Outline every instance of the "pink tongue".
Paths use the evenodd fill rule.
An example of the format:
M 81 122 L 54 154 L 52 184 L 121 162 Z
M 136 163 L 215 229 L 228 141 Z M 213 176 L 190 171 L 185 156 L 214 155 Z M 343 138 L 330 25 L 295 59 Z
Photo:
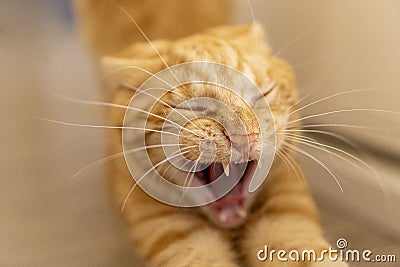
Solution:
M 221 163 L 212 163 L 209 167 L 209 171 L 208 176 L 211 183 L 220 177 L 221 180 L 215 183 L 210 185 L 213 192 L 217 194 L 220 192 L 226 192 L 227 188 L 231 188 L 235 184 L 237 185 L 226 195 L 222 198 L 226 198 L 230 196 L 238 196 L 241 192 L 241 188 L 240 184 L 236 184 L 242 177 L 244 173 L 247 163 L 235 164 L 229 164 L 229 176 L 226 176 L 223 167 Z

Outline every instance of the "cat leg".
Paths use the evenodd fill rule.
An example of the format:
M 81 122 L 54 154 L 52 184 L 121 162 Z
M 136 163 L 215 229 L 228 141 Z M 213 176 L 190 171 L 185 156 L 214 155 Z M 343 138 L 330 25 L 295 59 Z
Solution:
M 157 201 L 140 192 L 141 198 L 138 194 L 129 201 L 125 211 L 130 229 L 130 234 L 134 242 L 136 248 L 139 255 L 148 266 L 177 267 L 183 266 L 192 267 L 204 267 L 208 266 L 223 267 L 236 267 L 234 253 L 230 246 L 230 242 L 225 239 L 221 231 L 212 227 L 206 219 L 197 216 L 193 214 L 193 210 L 188 211 L 184 209 L 168 206 Z
M 285 266 L 296 267 L 305 266 L 316 267 L 318 266 L 331 267 L 348 266 L 340 261 L 333 261 L 329 260 L 329 254 L 322 251 L 329 249 L 329 245 L 323 236 L 319 222 L 317 209 L 308 190 L 306 183 L 302 181 L 294 174 L 286 171 L 284 174 L 269 179 L 266 183 L 262 191 L 259 196 L 259 202 L 254 213 L 244 227 L 242 239 L 239 245 L 241 250 L 245 253 L 245 260 L 248 266 L 269 266 L 274 267 Z M 316 260 L 314 263 L 312 251 L 310 256 L 306 253 L 302 256 L 303 250 L 311 250 L 316 252 Z M 297 251 L 301 254 L 298 256 L 293 250 Z M 281 253 L 280 257 L 283 261 L 278 258 L 278 253 Z M 322 258 L 326 259 L 318 263 L 318 259 L 322 260 Z M 276 251 L 271 256 L 272 250 Z M 278 252 L 283 249 L 286 252 Z M 323 252 L 324 256 L 320 256 Z M 308 257 L 312 257 L 310 261 Z

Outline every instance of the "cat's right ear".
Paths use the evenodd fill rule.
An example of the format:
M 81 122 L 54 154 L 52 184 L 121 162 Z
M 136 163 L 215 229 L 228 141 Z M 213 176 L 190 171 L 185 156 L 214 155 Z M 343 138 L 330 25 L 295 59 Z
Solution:
M 120 57 L 104 56 L 101 61 L 101 67 L 103 75 L 103 80 L 104 80 L 108 95 L 114 95 L 118 90 L 128 89 L 134 92 L 141 84 L 149 78 L 155 73 L 159 71 L 161 67 L 153 60 L 146 58 L 136 59 L 132 59 Z
M 165 40 L 159 40 L 150 44 L 147 42 L 138 42 L 111 56 L 104 56 L 101 60 L 101 68 L 107 89 L 107 94 L 112 96 L 118 91 L 130 89 L 132 93 L 143 84 L 148 79 L 153 75 L 165 68 L 165 64 L 160 55 L 159 54 L 168 49 L 170 42 Z
M 111 102 L 115 104 L 124 106 L 128 105 L 136 90 L 140 85 L 150 77 L 152 72 L 151 65 L 148 59 L 136 60 L 123 57 L 106 56 L 102 58 L 100 66 L 101 68 L 103 79 L 103 85 L 106 89 L 103 93 L 106 101 Z M 112 121 L 112 126 L 122 126 L 122 122 L 125 114 L 125 109 L 115 108 L 110 110 Z

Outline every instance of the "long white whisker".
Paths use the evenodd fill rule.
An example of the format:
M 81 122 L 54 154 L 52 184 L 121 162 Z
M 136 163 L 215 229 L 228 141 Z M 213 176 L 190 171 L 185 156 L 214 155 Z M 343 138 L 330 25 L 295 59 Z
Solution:
M 294 157 L 294 155 L 293 157 L 290 153 L 286 153 L 287 156 L 289 160 L 291 159 L 295 166 L 300 172 L 302 180 L 301 178 L 300 182 L 304 182 L 305 178 L 305 176 L 303 172 L 301 167 L 299 165 Z
M 252 16 L 252 22 L 254 26 L 256 23 L 255 15 L 252 3 L 251 4 L 251 0 L 247 0 L 248 5 L 250 10 L 251 18 Z M 254 38 L 255 50 L 257 51 L 259 50 L 258 47 L 257 37 L 256 34 L 253 34 Z
M 372 91 L 372 89 L 360 89 L 356 90 L 353 90 L 341 92 L 325 97 L 312 102 L 301 107 L 293 111 L 289 114 L 289 116 L 296 112 L 298 112 L 308 107 L 316 104 L 330 99 L 335 97 L 347 94 L 357 93 L 359 92 Z
M 288 136 L 289 139 L 295 142 L 297 142 L 314 148 L 320 150 L 322 150 L 347 162 L 355 166 L 363 171 L 365 170 L 361 167 L 363 166 L 370 170 L 372 174 L 378 183 L 384 195 L 386 200 L 387 200 L 387 195 L 384 189 L 384 187 L 381 180 L 380 180 L 378 175 L 371 165 L 355 156 L 350 153 L 338 148 L 312 140 L 308 140 L 299 138 L 303 136 L 295 136 L 291 135 L 293 136 Z M 319 146 L 325 147 L 341 153 L 349 157 L 359 163 L 360 164 L 357 164 L 338 154 L 328 150 L 320 148 Z
M 167 121 L 177 126 L 181 129 L 189 132 L 196 136 L 200 137 L 199 135 L 192 131 L 182 126 L 175 122 L 163 117 L 153 113 L 137 108 L 123 105 L 105 102 L 95 101 L 77 99 L 66 97 L 64 97 L 65 99 L 70 101 L 73 102 L 84 104 L 97 105 L 102 106 L 106 106 L 118 108 L 122 108 L 124 109 L 136 111 L 153 116 L 162 120 Z
M 199 156 L 194 165 L 194 168 L 190 170 L 189 169 L 189 173 L 196 170 L 199 162 L 200 162 L 202 156 L 204 152 L 205 151 L 202 151 Z M 190 180 L 188 181 L 188 185 L 190 185 L 193 179 L 194 175 L 194 172 L 191 176 Z M 186 179 L 185 178 L 184 186 L 185 188 L 186 183 Z
M 306 156 L 307 156 L 312 159 L 325 169 L 334 179 L 338 185 L 342 193 L 344 192 L 342 187 L 339 181 L 336 176 L 326 165 L 316 158 L 310 154 L 303 150 L 295 146 L 288 143 L 285 143 L 283 144 L 298 152 Z
M 314 148 L 320 150 L 322 150 L 343 160 L 350 163 L 354 166 L 360 167 L 361 166 L 353 163 L 355 162 L 350 161 L 344 157 L 330 151 L 326 149 L 320 148 L 322 147 L 331 149 L 339 152 L 344 154 L 360 163 L 373 171 L 372 167 L 365 162 L 351 154 L 341 149 L 322 143 L 316 141 L 316 140 L 312 139 L 304 138 L 304 136 L 292 134 L 288 134 L 287 138 L 295 142 L 297 142 Z
M 291 121 L 288 123 L 289 125 L 293 123 L 301 121 L 312 118 L 319 117 L 332 114 L 350 112 L 358 112 L 362 111 L 369 112 L 379 112 L 397 115 L 400 115 L 400 112 L 391 111 L 387 110 L 376 109 L 358 108 L 354 109 L 348 109 L 336 110 L 322 113 L 316 114 L 311 115 L 307 116 Z
M 285 45 L 281 47 L 276 51 L 274 51 L 273 50 L 272 55 L 276 56 L 280 54 L 281 52 L 285 50 L 289 47 L 293 45 L 295 43 L 300 40 L 304 37 L 311 34 L 316 34 L 320 31 L 310 30 L 301 34 L 295 38 L 290 41 L 290 42 Z
M 91 168 L 104 163 L 111 161 L 124 155 L 125 153 L 128 154 L 134 153 L 142 150 L 161 147 L 179 146 L 181 144 L 161 144 L 159 145 L 152 145 L 140 147 L 119 152 L 105 157 L 101 159 L 95 161 L 91 163 L 85 167 L 81 169 L 69 178 L 69 180 L 71 180 L 78 176 L 82 173 Z
M 127 202 L 130 196 L 136 187 L 141 181 L 143 179 L 152 171 L 154 170 L 161 165 L 165 163 L 173 158 L 183 155 L 191 151 L 187 151 L 183 152 L 181 151 L 185 150 L 183 149 L 176 152 L 172 155 L 169 157 L 161 161 L 151 168 L 143 175 L 137 180 L 131 188 L 126 197 L 123 203 L 121 210 L 123 212 L 125 208 Z M 192 147 L 187 147 L 187 149 L 194 147 L 196 146 L 190 146 Z M 180 152 L 182 152 L 182 153 L 178 153 Z
M 110 75 L 116 72 L 124 70 L 129 69 L 139 70 L 144 72 L 150 75 L 150 76 L 155 78 L 162 82 L 171 87 L 173 87 L 172 85 L 163 79 L 159 77 L 151 72 L 143 68 L 137 66 L 131 65 L 127 65 L 129 66 L 118 67 L 109 71 L 102 75 L 105 77 Z M 136 87 L 135 89 L 137 89 Z
M 291 112 L 291 110 L 306 98 L 314 91 L 311 91 L 307 92 L 304 96 L 299 99 L 286 110 L 282 115 L 286 115 L 289 111 L 291 113 L 287 116 L 290 117 L 290 115 L 294 113 L 297 109 L 295 111 Z
M 286 161 L 288 162 L 286 164 L 289 169 L 288 163 L 290 166 L 294 171 L 299 182 L 303 183 L 303 181 L 299 174 L 298 170 L 297 169 L 293 164 L 291 160 L 290 160 L 288 156 L 290 155 L 287 153 L 283 150 L 281 152 L 280 150 L 278 154 L 281 154 L 281 158 L 282 158 Z M 302 176 L 304 180 L 304 175 L 302 172 Z
M 292 134 L 288 133 L 290 134 L 286 134 L 286 137 L 293 141 L 295 140 L 291 139 L 290 138 L 290 137 L 294 137 L 299 138 L 302 140 L 305 140 L 317 143 L 319 143 L 318 141 L 310 137 L 296 134 Z M 329 152 L 326 147 L 325 147 L 321 148 L 321 149 L 328 153 L 329 157 L 332 158 L 333 158 L 331 154 Z
M 183 201 L 186 190 L 186 183 L 188 180 L 189 176 L 194 177 L 194 173 L 191 172 L 194 171 L 197 167 L 197 165 L 201 158 L 201 156 L 203 152 L 202 151 L 199 157 L 196 161 L 194 165 L 190 168 L 185 178 L 183 185 L 183 189 L 181 198 L 181 202 Z M 187 184 L 190 185 L 191 181 L 190 179 L 190 182 Z
M 97 125 L 83 124 L 66 122 L 55 120 L 43 118 L 36 118 L 40 120 L 49 122 L 59 124 L 70 126 L 85 127 L 94 128 L 113 129 L 121 129 L 136 130 L 154 132 L 165 134 L 173 135 L 175 136 L 179 136 L 179 134 L 164 131 L 152 129 L 135 127 L 121 126 L 115 126 Z
M 137 29 L 138 29 L 140 33 L 146 40 L 156 53 L 165 66 L 169 71 L 173 77 L 177 82 L 181 84 L 181 83 L 175 75 L 169 68 L 169 66 L 164 58 L 163 58 L 158 50 L 153 43 L 144 32 L 136 21 L 121 5 L 117 4 L 114 5 L 116 5 L 122 10 L 135 25 Z
M 353 141 L 349 138 L 345 137 L 344 136 L 334 132 L 331 132 L 322 130 L 302 129 L 286 129 L 275 133 L 278 134 L 286 134 L 287 132 L 292 133 L 300 132 L 307 133 L 316 133 L 331 136 L 338 139 L 347 144 L 358 151 L 361 149 L 360 146 Z
M 326 56 L 324 57 L 315 59 L 311 59 L 307 61 L 304 62 L 291 64 L 291 67 L 294 69 L 300 69 L 308 66 L 309 65 L 316 63 L 318 63 L 326 61 L 331 58 L 333 58 L 333 56 Z
M 277 150 L 276 152 L 277 156 L 281 158 L 286 166 L 287 169 L 289 170 L 291 168 L 288 163 L 288 160 L 280 150 Z
M 329 127 L 340 127 L 349 128 L 362 129 L 375 131 L 384 132 L 388 132 L 392 133 L 395 132 L 399 132 L 397 131 L 390 131 L 382 129 L 375 128 L 357 125 L 345 124 L 326 123 L 324 124 L 310 124 L 302 125 L 299 127 L 304 128 L 310 128 Z M 296 128 L 294 126 L 293 129 Z M 288 128 L 291 129 L 292 129 L 292 128 Z
M 156 97 L 150 93 L 146 92 L 148 90 L 141 90 L 138 92 L 145 94 L 162 103 L 172 109 L 173 109 L 188 122 L 193 125 L 193 126 L 197 128 L 197 126 L 188 118 L 180 112 L 179 111 L 178 109 L 175 109 L 170 105 L 164 101 Z M 151 89 L 159 89 L 164 90 L 164 88 L 148 88 Z M 190 110 L 192 111 L 193 114 L 193 111 L 190 106 Z M 128 86 L 130 89 L 130 86 L 129 85 L 125 85 Z M 167 116 L 165 113 L 164 114 Z M 204 126 L 203 127 L 204 129 Z

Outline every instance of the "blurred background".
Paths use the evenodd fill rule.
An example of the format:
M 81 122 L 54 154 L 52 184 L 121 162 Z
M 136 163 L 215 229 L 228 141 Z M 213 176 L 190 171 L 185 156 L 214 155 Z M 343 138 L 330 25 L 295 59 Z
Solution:
M 106 130 L 55 124 L 38 118 L 86 124 L 104 124 L 105 110 L 66 101 L 61 95 L 80 99 L 99 100 L 100 96 L 92 65 L 78 37 L 71 1 L 65 0 L 47 0 L 27 1 L 3 0 L 0 4 L 0 71 L 1 75 L 0 106 L 1 129 L 0 134 L 1 151 L 0 158 L 0 266 L 135 266 L 131 246 L 117 210 L 109 199 L 102 165 L 96 166 L 71 179 L 76 172 L 105 155 Z M 323 151 L 303 146 L 332 168 L 340 179 L 343 194 L 329 174 L 314 161 L 300 157 L 320 210 L 328 239 L 333 243 L 339 238 L 346 238 L 353 249 L 370 249 L 377 253 L 394 254 L 400 259 L 400 143 L 400 120 L 398 115 L 384 112 L 369 112 L 364 109 L 374 109 L 400 112 L 399 72 L 400 68 L 400 2 L 393 0 L 322 1 L 316 0 L 251 0 L 252 10 L 247 0 L 236 0 L 232 23 L 250 23 L 253 16 L 264 25 L 273 52 L 289 61 L 297 74 L 303 99 L 299 106 L 308 106 L 300 111 L 306 116 L 338 110 L 361 109 L 353 112 L 341 112 L 308 118 L 303 124 L 319 125 L 308 129 L 332 132 L 348 140 L 355 148 L 329 135 L 312 133 L 312 137 L 345 150 L 368 162 L 378 175 L 354 161 L 346 161 Z M 331 98 L 311 105 L 307 104 L 327 97 Z M 353 266 L 375 266 L 365 263 Z M 398 266 L 387 263 L 376 266 Z M 344 125 L 361 126 L 356 128 Z

